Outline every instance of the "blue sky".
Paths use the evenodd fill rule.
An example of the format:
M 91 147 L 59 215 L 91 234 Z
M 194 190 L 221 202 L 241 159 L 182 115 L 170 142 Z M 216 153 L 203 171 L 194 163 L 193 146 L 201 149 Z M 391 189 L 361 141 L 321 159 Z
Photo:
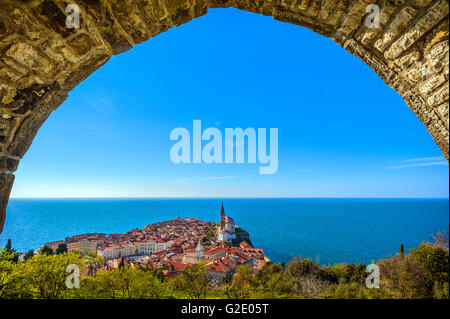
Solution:
M 11 197 L 331 197 L 448 197 L 449 168 L 444 158 L 426 129 L 396 92 L 386 85 L 373 70 L 332 41 L 302 27 L 279 22 L 271 18 L 231 9 L 217 9 L 198 19 L 162 34 L 112 59 L 71 92 L 67 101 L 54 112 L 40 130 L 32 146 L 21 162 Z M 172 164 L 168 154 L 174 142 L 169 140 L 171 129 L 183 126 L 191 131 L 194 119 L 201 119 L 203 128 L 216 127 L 223 132 L 225 128 L 278 128 L 279 167 L 275 175 L 259 175 L 258 164 Z

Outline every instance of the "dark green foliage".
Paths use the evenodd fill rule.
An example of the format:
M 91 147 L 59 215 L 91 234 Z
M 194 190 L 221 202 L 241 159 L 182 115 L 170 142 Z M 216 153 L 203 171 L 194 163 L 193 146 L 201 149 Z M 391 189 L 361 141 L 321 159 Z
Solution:
M 187 266 L 182 275 L 181 285 L 182 289 L 186 291 L 190 298 L 195 299 L 199 299 L 204 298 L 209 287 L 209 279 L 206 272 L 206 268 L 200 263 Z
M 18 262 L 18 254 L 12 247 L 11 239 L 8 239 L 7 244 L 4 249 L 0 249 L 0 260 L 10 261 L 16 263 Z
M 8 251 L 5 247 L 4 249 L 0 249 L 0 261 L 6 261 L 16 263 L 18 262 L 18 255 L 16 251 L 14 250 L 12 250 Z
M 415 259 L 401 254 L 398 254 L 392 258 L 387 258 L 379 261 L 378 264 L 380 268 L 380 286 L 392 293 L 394 298 L 406 299 L 413 298 L 431 298 L 432 294 L 433 282 L 430 275 L 427 272 Z
M 56 254 L 58 255 L 63 253 L 67 253 L 67 246 L 64 242 L 63 244 L 59 244 L 56 250 Z
M 217 229 L 213 226 L 211 226 L 208 231 L 206 236 L 203 239 L 203 243 L 207 243 L 213 240 L 214 240 L 215 236 L 215 229 Z
M 319 269 L 319 264 L 317 263 L 313 263 L 309 258 L 305 259 L 301 259 L 300 257 L 297 257 L 289 263 L 287 270 L 287 273 L 290 277 L 295 278 L 299 278 L 303 276 L 316 274 Z
M 24 259 L 25 261 L 33 257 L 34 256 L 34 252 L 33 250 L 29 250 L 24 256 Z
M 323 281 L 329 282 L 331 284 L 337 284 L 339 281 L 339 279 L 335 272 L 332 269 L 328 268 L 319 268 L 315 274 L 317 278 Z
M 41 248 L 41 254 L 48 255 L 53 255 L 53 251 L 49 246 L 45 245 Z
M 244 234 L 248 233 L 247 231 L 242 228 L 238 226 L 236 226 L 235 229 L 235 233 L 238 234 Z
M 125 265 L 124 258 L 125 257 L 122 257 L 118 267 L 119 269 L 123 269 Z
M 5 247 L 5 249 L 9 252 L 10 252 L 12 248 L 12 244 L 11 239 L 8 239 L 7 244 Z
M 17 261 L 17 253 L 12 249 L 0 249 L 0 298 L 196 298 L 324 298 L 369 299 L 390 298 L 400 299 L 409 298 L 430 298 L 449 299 L 449 293 L 449 255 L 447 246 L 423 243 L 419 247 L 409 250 L 409 254 L 399 253 L 393 257 L 377 261 L 380 271 L 380 288 L 368 289 L 365 284 L 367 276 L 365 264 L 340 264 L 332 266 L 324 266 L 299 257 L 292 260 L 289 264 L 267 262 L 258 273 L 250 266 L 238 266 L 235 271 L 235 275 L 230 274 L 220 283 L 211 281 L 204 264 L 189 265 L 182 274 L 169 276 L 165 273 L 175 270 L 162 264 L 160 268 L 126 265 L 125 259 L 121 258 L 119 269 L 112 270 L 98 269 L 97 267 L 104 264 L 104 260 L 98 256 L 73 253 L 62 253 L 64 247 L 58 247 L 56 255 L 48 246 L 42 247 L 41 254 L 33 257 L 33 250 L 25 254 L 24 261 Z M 82 274 L 80 289 L 66 289 L 65 282 L 67 275 L 65 270 L 68 263 L 79 263 Z
M 440 283 L 448 282 L 449 278 L 449 251 L 441 247 L 433 246 L 428 243 L 421 243 L 418 248 L 410 249 L 409 252 L 411 258 L 418 262 L 432 277 L 433 281 L 437 281 Z
M 355 282 L 359 284 L 364 284 L 366 278 L 368 274 L 366 272 L 366 267 L 364 263 L 357 264 L 359 265 L 351 264 L 345 264 L 335 265 L 331 268 L 337 277 L 339 283 L 348 283 Z

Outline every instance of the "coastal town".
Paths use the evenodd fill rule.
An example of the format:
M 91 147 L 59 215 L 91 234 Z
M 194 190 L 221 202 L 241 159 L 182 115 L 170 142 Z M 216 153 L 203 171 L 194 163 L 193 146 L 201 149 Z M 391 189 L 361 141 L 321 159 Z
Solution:
M 124 234 L 89 233 L 67 237 L 63 240 L 46 243 L 41 249 L 46 246 L 54 252 L 61 248 L 70 252 L 90 252 L 104 258 L 104 263 L 98 267 L 106 269 L 118 268 L 122 264 L 129 264 L 134 267 L 149 267 L 163 269 L 164 273 L 170 276 L 182 273 L 188 265 L 200 262 L 206 267 L 210 280 L 220 282 L 226 277 L 234 274 L 237 265 L 249 265 L 256 271 L 260 270 L 269 259 L 265 255 L 263 249 L 253 247 L 248 232 L 234 224 L 234 220 L 226 214 L 222 203 L 220 214 L 220 223 L 205 222 L 195 218 L 178 218 L 148 225 L 141 229 L 134 229 Z

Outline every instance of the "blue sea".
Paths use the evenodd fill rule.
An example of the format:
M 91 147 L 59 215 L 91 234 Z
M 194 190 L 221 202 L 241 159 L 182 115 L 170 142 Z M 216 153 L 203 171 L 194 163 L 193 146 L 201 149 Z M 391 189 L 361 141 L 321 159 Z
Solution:
M 224 199 L 224 206 L 226 214 L 234 218 L 236 224 L 248 231 L 255 247 L 263 248 L 267 256 L 274 262 L 286 262 L 296 256 L 308 257 L 322 264 L 331 264 L 345 262 L 370 262 L 396 253 L 402 243 L 407 248 L 416 247 L 420 242 L 431 240 L 431 234 L 440 230 L 449 233 L 449 199 Z M 219 221 L 221 199 L 11 199 L 8 206 L 6 221 L 3 232 L 0 236 L 0 246 L 5 247 L 8 238 L 12 239 L 13 247 L 21 253 L 36 248 L 47 242 L 63 239 L 67 236 L 90 232 L 123 233 L 137 227 L 142 228 L 148 224 L 180 217 L 194 217 L 206 221 Z

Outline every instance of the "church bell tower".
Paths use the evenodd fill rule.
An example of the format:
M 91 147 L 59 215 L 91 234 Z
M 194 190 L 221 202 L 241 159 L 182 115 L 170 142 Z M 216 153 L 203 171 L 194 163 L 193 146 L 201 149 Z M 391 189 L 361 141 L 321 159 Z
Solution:
M 225 214 L 223 205 L 223 201 L 222 203 L 220 215 L 220 230 L 224 230 L 225 228 Z

